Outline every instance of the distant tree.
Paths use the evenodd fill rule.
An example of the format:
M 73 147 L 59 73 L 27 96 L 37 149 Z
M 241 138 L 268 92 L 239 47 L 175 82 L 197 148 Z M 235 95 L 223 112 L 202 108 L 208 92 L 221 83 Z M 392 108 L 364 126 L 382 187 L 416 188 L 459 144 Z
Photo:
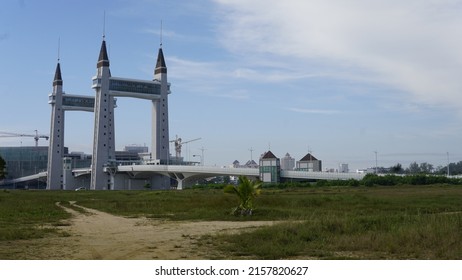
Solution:
M 433 165 L 426 162 L 422 163 L 421 163 L 419 167 L 420 168 L 420 172 L 423 173 L 427 174 L 432 173 L 434 169 Z
M 390 172 L 390 168 L 382 167 L 377 167 L 377 173 L 380 174 L 386 174 Z
M 230 184 L 231 181 L 230 176 L 223 176 L 223 183 L 226 184 Z
M 436 168 L 435 166 L 434 173 L 439 175 L 443 175 L 447 173 L 447 165 L 446 167 L 441 165 L 438 165 Z
M 390 169 L 391 173 L 398 174 L 400 174 L 404 172 L 404 169 L 403 169 L 401 164 L 399 163 L 398 163 L 395 165 L 390 167 Z
M 418 163 L 414 162 L 410 164 L 408 170 L 407 168 L 407 173 L 413 174 L 417 174 L 421 172 L 420 167 Z
M 458 175 L 462 174 L 462 161 L 460 161 L 456 163 L 450 163 L 449 166 L 450 175 Z M 447 168 L 446 171 L 447 173 Z
M 4 159 L 0 156 L 0 179 L 4 179 L 5 178 L 7 173 L 6 170 L 6 163 Z

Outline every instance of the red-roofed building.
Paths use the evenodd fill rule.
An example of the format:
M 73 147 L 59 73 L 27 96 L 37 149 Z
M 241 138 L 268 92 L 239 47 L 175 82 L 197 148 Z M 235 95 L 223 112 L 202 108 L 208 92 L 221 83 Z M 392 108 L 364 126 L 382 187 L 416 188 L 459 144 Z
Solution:
M 297 161 L 296 166 L 296 170 L 299 171 L 319 172 L 322 171 L 322 162 L 316 158 L 310 153 L 309 153 L 303 157 L 300 161 Z
M 260 164 L 259 168 L 260 174 L 260 180 L 264 183 L 279 183 L 280 181 L 280 174 L 281 170 L 280 165 L 280 159 L 275 156 L 271 151 L 269 151 L 262 155 L 260 159 Z

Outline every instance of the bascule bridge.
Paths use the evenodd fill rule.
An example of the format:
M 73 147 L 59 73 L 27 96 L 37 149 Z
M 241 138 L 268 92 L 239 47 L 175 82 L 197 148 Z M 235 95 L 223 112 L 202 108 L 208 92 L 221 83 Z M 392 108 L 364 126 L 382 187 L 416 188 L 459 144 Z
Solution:
M 67 189 L 66 170 L 66 164 L 63 164 L 64 148 L 65 111 L 72 110 L 94 112 L 94 123 L 93 150 L 92 155 L 90 189 L 114 189 L 114 176 L 111 172 L 116 169 L 115 146 L 115 135 L 114 110 L 117 96 L 144 99 L 152 101 L 152 137 L 151 141 L 152 158 L 161 164 L 168 162 L 169 152 L 168 97 L 170 86 L 167 80 L 167 69 L 163 53 L 162 47 L 159 48 L 153 80 L 143 80 L 115 77 L 111 75 L 109 59 L 104 38 L 103 38 L 97 63 L 97 71 L 93 79 L 92 87 L 95 91 L 95 96 L 87 96 L 67 94 L 63 91 L 63 82 L 59 60 L 56 68 L 52 92 L 49 96 L 49 102 L 52 106 L 47 183 L 47 189 Z M 164 175 L 154 174 L 150 177 L 150 184 L 163 188 L 169 187 L 170 179 Z

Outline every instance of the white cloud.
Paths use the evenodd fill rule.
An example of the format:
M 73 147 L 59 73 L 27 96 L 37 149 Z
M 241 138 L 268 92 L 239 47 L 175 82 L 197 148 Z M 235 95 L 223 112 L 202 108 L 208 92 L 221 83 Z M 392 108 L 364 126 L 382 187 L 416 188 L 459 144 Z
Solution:
M 180 84 L 185 87 L 202 95 L 235 100 L 245 100 L 250 98 L 249 93 L 245 90 L 234 89 L 231 84 L 235 83 L 236 76 L 235 72 L 228 70 L 226 65 L 224 63 L 216 62 L 201 62 L 175 57 L 169 57 L 168 66 L 173 80 L 181 80 Z
M 342 111 L 334 110 L 317 109 L 313 109 L 295 108 L 288 108 L 289 111 L 298 112 L 296 113 L 313 114 L 320 114 L 327 115 L 340 114 L 341 112 Z
M 311 74 L 290 70 L 270 69 L 248 68 L 238 68 L 233 71 L 234 77 L 241 79 L 251 80 L 257 82 L 273 82 L 277 83 L 280 82 L 287 82 L 293 80 L 303 79 L 324 76 L 320 74 Z
M 215 0 L 221 13 L 219 35 L 224 46 L 230 50 L 245 56 L 264 55 L 289 61 L 298 69 L 307 68 L 313 63 L 317 64 L 342 78 L 366 80 L 386 85 L 400 92 L 406 92 L 413 101 L 426 104 L 456 108 L 462 112 L 462 104 L 459 100 L 462 93 L 462 80 L 460 76 L 462 66 L 462 0 L 380 0 L 376 1 L 362 0 L 345 1 L 337 0 L 286 1 L 268 0 L 253 1 L 237 0 Z
M 246 100 L 250 98 L 250 97 L 247 93 L 243 92 L 232 92 L 234 93 L 216 94 L 211 95 L 209 96 L 216 97 L 229 99 L 236 100 Z

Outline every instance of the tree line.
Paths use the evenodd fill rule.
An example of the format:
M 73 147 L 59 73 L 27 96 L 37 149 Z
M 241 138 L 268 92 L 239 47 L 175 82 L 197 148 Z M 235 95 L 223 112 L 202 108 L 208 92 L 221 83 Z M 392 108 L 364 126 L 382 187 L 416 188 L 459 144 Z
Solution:
M 412 175 L 382 174 L 383 175 L 371 174 L 367 174 L 363 179 L 359 180 L 354 179 L 344 180 L 319 180 L 315 182 L 286 182 L 275 184 L 267 184 L 262 187 L 267 188 L 281 188 L 279 189 L 302 187 L 315 187 L 338 186 L 346 186 L 355 187 L 364 186 L 368 187 L 377 186 L 416 185 L 414 186 L 422 185 L 444 184 L 455 185 L 462 185 L 462 178 L 453 178 L 441 175 L 416 174 Z
M 425 162 L 421 163 L 413 162 L 405 169 L 400 163 L 387 168 L 383 167 L 377 167 L 377 173 L 382 174 L 429 174 L 444 175 L 448 174 L 448 165 L 444 166 L 439 166 L 435 167 L 435 166 L 429 163 Z M 455 163 L 449 163 L 449 175 L 462 175 L 462 161 Z

